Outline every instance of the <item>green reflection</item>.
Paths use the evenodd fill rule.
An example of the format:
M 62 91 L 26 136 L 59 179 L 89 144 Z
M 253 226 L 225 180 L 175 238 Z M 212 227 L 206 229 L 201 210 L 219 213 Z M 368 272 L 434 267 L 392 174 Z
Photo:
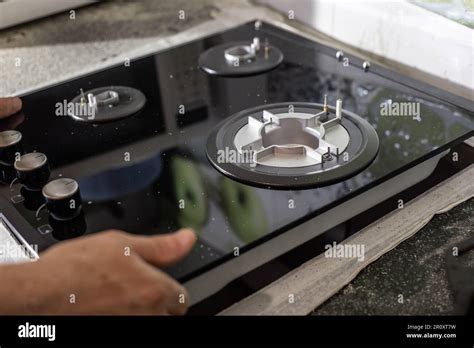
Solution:
M 173 186 L 176 200 L 179 208 L 177 219 L 179 227 L 190 227 L 197 230 L 201 228 L 206 221 L 208 210 L 208 200 L 202 176 L 194 162 L 179 156 L 172 158 L 171 166 L 173 181 Z
M 239 238 L 245 243 L 249 243 L 263 236 L 267 230 L 267 226 L 266 215 L 260 200 L 254 189 L 246 185 L 241 184 L 226 177 L 221 177 L 219 184 L 219 189 L 222 200 L 222 205 L 228 218 L 230 226 Z

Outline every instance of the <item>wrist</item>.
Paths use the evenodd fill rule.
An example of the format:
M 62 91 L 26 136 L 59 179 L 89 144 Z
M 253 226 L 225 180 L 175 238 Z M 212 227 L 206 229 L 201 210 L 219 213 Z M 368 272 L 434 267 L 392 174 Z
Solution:
M 41 270 L 42 266 L 38 260 L 34 262 L 30 262 L 15 264 L 4 265 L 0 266 L 0 314 L 40 314 L 44 313 L 47 300 L 44 295 L 46 294 L 45 289 L 48 288 L 48 280 L 41 275 L 45 274 Z

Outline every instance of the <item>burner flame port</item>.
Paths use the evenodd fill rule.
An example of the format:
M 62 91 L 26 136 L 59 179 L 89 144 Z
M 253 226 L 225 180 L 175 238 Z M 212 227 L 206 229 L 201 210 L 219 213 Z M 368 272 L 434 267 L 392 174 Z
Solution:
M 229 48 L 224 51 L 224 55 L 226 60 L 229 64 L 235 64 L 235 62 L 239 62 L 248 61 L 254 60 L 261 47 L 260 40 L 258 37 L 254 37 L 250 45 L 239 45 L 233 46 Z
M 280 113 L 274 114 L 266 110 L 262 112 L 263 123 L 254 116 L 249 116 L 247 124 L 237 133 L 233 143 L 241 154 L 252 151 L 255 164 L 278 167 L 301 167 L 315 165 L 330 160 L 344 151 L 350 141 L 348 132 L 340 123 L 342 116 L 342 100 L 338 99 L 336 105 L 336 114 L 329 113 L 328 104 L 324 105 L 322 111 L 316 114 L 298 113 Z M 323 115 L 325 120 L 322 120 Z

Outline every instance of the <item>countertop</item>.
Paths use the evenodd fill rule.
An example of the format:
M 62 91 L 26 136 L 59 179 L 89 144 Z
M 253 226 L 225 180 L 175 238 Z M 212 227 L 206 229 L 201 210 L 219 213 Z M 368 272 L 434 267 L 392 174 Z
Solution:
M 474 237 L 474 199 L 470 199 L 447 212 L 436 216 L 424 227 L 413 236 L 368 266 L 348 285 L 314 311 L 313 315 L 445 315 L 453 314 L 453 294 L 448 283 L 445 256 L 455 244 Z M 471 267 L 474 275 L 474 259 L 471 253 L 466 259 L 466 263 Z

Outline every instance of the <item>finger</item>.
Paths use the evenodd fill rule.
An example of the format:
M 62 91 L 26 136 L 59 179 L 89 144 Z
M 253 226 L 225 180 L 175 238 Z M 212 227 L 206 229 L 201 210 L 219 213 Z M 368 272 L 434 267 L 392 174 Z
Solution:
M 185 257 L 190 252 L 196 241 L 196 236 L 193 230 L 187 229 L 182 229 L 177 232 L 170 234 L 155 236 L 139 236 L 131 237 L 131 246 L 133 250 L 147 262 L 154 265 L 164 267 L 175 263 Z
M 155 280 L 153 280 L 156 285 L 153 291 L 157 292 L 151 297 L 157 299 L 152 302 L 148 308 L 151 314 L 183 315 L 187 312 L 189 297 L 187 290 L 185 288 L 169 275 L 157 269 L 151 265 L 142 261 L 144 266 L 148 269 L 148 274 Z
M 186 289 L 180 284 L 175 280 L 168 276 L 169 275 L 164 274 L 165 277 L 169 278 L 169 282 L 166 282 L 167 286 L 165 297 L 165 306 L 167 314 L 174 315 L 183 315 L 187 312 L 189 296 Z
M 188 306 L 189 296 L 185 288 L 181 286 L 178 290 L 178 293 L 175 292 L 171 298 L 168 301 L 167 309 L 166 309 L 168 314 L 173 315 L 185 315 L 188 309 Z
M 4 118 L 14 114 L 21 110 L 22 106 L 22 102 L 20 98 L 16 97 L 11 97 L 7 98 L 0 98 L 0 118 Z

